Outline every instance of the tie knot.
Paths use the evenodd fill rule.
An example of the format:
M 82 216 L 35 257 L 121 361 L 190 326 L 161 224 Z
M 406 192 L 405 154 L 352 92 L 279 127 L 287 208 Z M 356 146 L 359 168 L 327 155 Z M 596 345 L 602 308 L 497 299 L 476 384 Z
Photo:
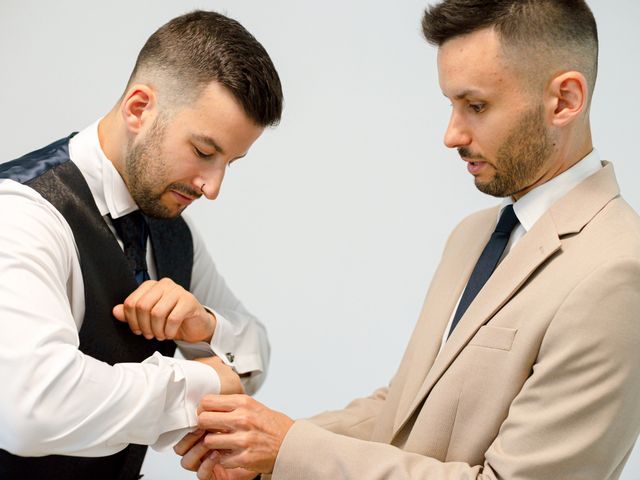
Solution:
M 510 234 L 519 222 L 517 217 L 514 211 L 513 204 L 509 204 L 503 211 L 494 232 Z

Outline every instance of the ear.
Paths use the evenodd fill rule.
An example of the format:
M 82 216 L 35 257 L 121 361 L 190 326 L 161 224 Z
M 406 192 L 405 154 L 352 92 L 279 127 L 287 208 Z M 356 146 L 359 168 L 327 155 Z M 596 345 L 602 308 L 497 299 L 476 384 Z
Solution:
M 568 125 L 580 117 L 582 113 L 586 111 L 588 102 L 588 87 L 586 79 L 582 73 L 575 71 L 569 71 L 558 75 L 552 79 L 548 87 L 547 94 L 547 102 L 550 107 L 552 116 L 551 121 L 554 126 L 561 127 Z
M 129 131 L 134 134 L 138 134 L 144 124 L 150 121 L 156 115 L 157 101 L 156 95 L 154 89 L 147 85 L 143 84 L 135 84 L 128 89 L 121 102 L 120 109 L 123 121 Z

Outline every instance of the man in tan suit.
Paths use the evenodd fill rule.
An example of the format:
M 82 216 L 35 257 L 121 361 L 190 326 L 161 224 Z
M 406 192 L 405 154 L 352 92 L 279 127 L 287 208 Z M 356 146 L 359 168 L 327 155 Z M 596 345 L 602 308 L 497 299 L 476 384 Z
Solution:
M 583 0 L 447 0 L 426 10 L 422 25 L 427 40 L 439 47 L 438 66 L 441 89 L 453 105 L 444 144 L 458 150 L 479 190 L 504 199 L 500 206 L 470 215 L 451 233 L 402 362 L 390 385 L 339 410 L 296 422 L 246 396 L 208 396 L 201 401 L 199 423 L 203 430 L 188 436 L 176 446 L 186 468 L 197 470 L 199 479 L 254 479 L 256 472 L 273 473 L 273 480 L 367 479 L 421 479 L 598 480 L 618 478 L 639 434 L 640 422 L 640 219 L 619 194 L 612 164 L 601 160 L 590 139 L 589 108 L 597 71 L 597 30 L 592 14 Z

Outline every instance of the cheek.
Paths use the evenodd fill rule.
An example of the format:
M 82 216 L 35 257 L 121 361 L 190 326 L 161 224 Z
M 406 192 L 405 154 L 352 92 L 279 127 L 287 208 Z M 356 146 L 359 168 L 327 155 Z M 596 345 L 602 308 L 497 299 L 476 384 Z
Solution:
M 187 177 L 195 170 L 196 160 L 192 159 L 189 151 L 186 151 L 182 149 L 166 149 L 158 152 L 158 157 L 156 160 L 156 164 L 158 168 L 157 176 L 161 176 L 173 181 Z

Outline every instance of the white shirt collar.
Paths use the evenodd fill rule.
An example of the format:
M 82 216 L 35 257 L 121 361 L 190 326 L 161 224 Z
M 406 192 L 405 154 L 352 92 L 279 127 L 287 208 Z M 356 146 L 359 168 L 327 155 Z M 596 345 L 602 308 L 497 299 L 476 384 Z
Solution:
M 500 215 L 503 209 L 510 204 L 514 205 L 514 210 L 519 221 L 525 231 L 529 231 L 533 226 L 549 209 L 552 205 L 584 180 L 602 168 L 600 156 L 597 150 L 593 149 L 589 154 L 569 169 L 527 193 L 515 203 L 511 197 L 506 197 L 502 203 L 499 214 Z
M 88 184 L 100 213 L 104 216 L 108 214 L 113 218 L 118 218 L 139 208 L 130 194 L 122 178 L 112 163 L 106 156 L 100 145 L 98 134 L 99 119 L 91 125 L 81 131 L 70 140 L 69 149 L 70 158 L 80 170 Z

